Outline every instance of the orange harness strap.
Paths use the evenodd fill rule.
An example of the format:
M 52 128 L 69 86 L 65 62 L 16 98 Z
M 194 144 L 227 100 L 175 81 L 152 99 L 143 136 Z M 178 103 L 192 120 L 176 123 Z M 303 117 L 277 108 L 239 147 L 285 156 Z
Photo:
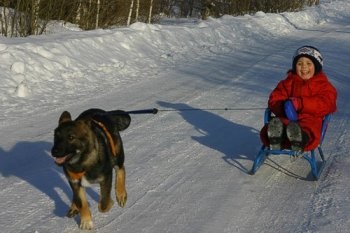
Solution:
M 113 156 L 117 156 L 117 153 L 114 141 L 110 133 L 103 123 L 95 120 L 93 119 L 92 121 L 98 125 L 103 131 L 108 141 L 109 146 Z
M 85 172 L 86 171 L 78 172 L 74 172 L 67 170 L 68 175 L 73 181 L 75 180 L 79 180 L 84 176 Z

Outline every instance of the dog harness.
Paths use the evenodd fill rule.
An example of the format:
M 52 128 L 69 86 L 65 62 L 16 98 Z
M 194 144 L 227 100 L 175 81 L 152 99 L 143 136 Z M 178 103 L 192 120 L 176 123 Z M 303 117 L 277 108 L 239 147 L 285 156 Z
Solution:
M 70 177 L 72 181 L 76 181 L 79 180 L 84 176 L 85 172 L 86 171 L 78 172 L 74 172 L 67 170 L 67 173 L 69 177 Z
M 108 146 L 109 145 L 112 155 L 115 156 L 117 155 L 117 153 L 114 141 L 110 133 L 103 123 L 94 119 L 91 120 L 102 130 L 102 131 L 107 141 Z

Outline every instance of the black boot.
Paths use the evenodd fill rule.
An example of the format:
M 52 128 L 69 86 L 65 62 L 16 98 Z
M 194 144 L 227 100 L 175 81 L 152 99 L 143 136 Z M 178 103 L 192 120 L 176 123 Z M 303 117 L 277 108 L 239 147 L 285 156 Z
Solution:
M 300 127 L 296 122 L 290 122 L 287 126 L 286 130 L 287 136 L 291 144 L 291 149 L 295 151 L 303 151 L 304 147 L 307 143 L 309 138 L 308 137 L 308 136 Z
M 280 150 L 281 148 L 282 139 L 283 135 L 283 129 L 284 127 L 282 122 L 279 118 L 275 117 L 277 118 L 272 118 L 268 124 L 267 133 L 270 144 L 270 149 L 273 150 Z

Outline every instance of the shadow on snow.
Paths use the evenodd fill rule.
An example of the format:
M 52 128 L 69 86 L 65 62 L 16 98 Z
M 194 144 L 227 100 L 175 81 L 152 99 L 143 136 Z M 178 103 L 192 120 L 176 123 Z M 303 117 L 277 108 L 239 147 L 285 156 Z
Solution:
M 163 107 L 178 110 L 179 114 L 190 124 L 194 126 L 203 136 L 192 136 L 192 138 L 203 145 L 218 151 L 224 154 L 223 159 L 226 162 L 246 173 L 249 173 L 251 167 L 245 167 L 239 160 L 249 160 L 253 161 L 259 146 L 259 132 L 254 128 L 238 124 L 228 120 L 211 112 L 194 108 L 186 104 L 180 103 L 173 103 L 158 101 L 158 104 Z
M 4 177 L 17 177 L 23 180 L 48 196 L 55 204 L 54 214 L 61 217 L 65 216 L 66 212 L 69 208 L 68 204 L 64 202 L 62 198 L 56 190 L 60 190 L 71 199 L 72 197 L 72 192 L 63 174 L 62 168 L 58 167 L 50 156 L 48 151 L 51 151 L 52 143 L 43 141 L 33 142 L 28 142 L 24 141 L 22 142 L 18 142 L 11 150 L 6 151 L 0 148 L 0 174 Z M 90 189 L 86 189 L 87 193 L 96 201 L 98 201 L 98 197 L 97 193 Z

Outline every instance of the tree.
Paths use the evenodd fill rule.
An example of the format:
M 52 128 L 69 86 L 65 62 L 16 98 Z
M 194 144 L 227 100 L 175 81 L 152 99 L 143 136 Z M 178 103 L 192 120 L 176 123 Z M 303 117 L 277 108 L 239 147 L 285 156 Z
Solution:
M 96 29 L 99 27 L 99 20 L 100 6 L 100 0 L 97 0 L 96 13 L 95 30 Z
M 135 21 L 138 22 L 139 12 L 140 5 L 140 1 L 138 0 L 137 1 L 136 12 L 135 17 Z
M 127 21 L 127 26 L 131 25 L 130 24 L 132 14 L 134 2 L 134 0 L 131 0 L 130 6 L 129 13 Z
M 149 17 L 148 15 L 148 23 L 151 23 L 152 13 L 153 4 L 153 0 L 150 0 Z
M 35 34 L 33 35 L 37 35 L 39 31 L 38 32 L 39 26 L 39 18 L 40 4 L 40 0 L 32 0 L 32 7 L 31 22 L 31 26 L 30 26 L 28 34 L 30 35 Z

